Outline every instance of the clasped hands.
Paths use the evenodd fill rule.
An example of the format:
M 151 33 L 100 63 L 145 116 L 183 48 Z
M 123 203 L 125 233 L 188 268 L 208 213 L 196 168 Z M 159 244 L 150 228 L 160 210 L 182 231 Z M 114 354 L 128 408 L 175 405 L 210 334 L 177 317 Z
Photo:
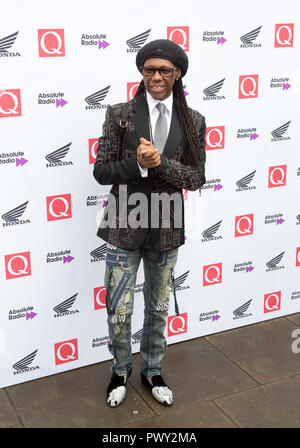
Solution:
M 161 162 L 159 150 L 155 148 L 153 144 L 144 138 L 140 137 L 140 144 L 137 149 L 137 161 L 142 168 L 155 168 L 159 166 L 160 166 Z

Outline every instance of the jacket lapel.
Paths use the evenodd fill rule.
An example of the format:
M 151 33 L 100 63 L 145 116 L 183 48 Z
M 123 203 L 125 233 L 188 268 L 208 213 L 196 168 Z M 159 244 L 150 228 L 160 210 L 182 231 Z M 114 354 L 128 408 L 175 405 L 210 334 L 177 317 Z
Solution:
M 148 107 L 146 99 L 144 95 L 140 95 L 134 99 L 135 105 L 133 112 L 132 118 L 135 128 L 136 133 L 138 140 L 142 137 L 150 141 L 149 120 L 149 114 Z
M 168 136 L 163 152 L 164 155 L 168 157 L 172 157 L 175 153 L 178 146 L 182 141 L 183 137 L 180 123 L 179 118 L 175 104 L 175 100 L 173 103 L 172 119 L 171 120 L 170 128 Z

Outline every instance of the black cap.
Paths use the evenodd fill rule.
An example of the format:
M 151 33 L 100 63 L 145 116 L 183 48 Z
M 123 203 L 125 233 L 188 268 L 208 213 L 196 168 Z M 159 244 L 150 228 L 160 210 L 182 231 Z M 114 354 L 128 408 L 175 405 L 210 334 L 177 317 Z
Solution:
M 139 72 L 145 61 L 151 58 L 160 58 L 168 60 L 172 62 L 176 67 L 180 68 L 182 77 L 186 74 L 188 67 L 188 58 L 184 50 L 178 45 L 172 41 L 165 39 L 158 39 L 150 42 L 141 48 L 137 54 L 136 59 L 136 64 Z

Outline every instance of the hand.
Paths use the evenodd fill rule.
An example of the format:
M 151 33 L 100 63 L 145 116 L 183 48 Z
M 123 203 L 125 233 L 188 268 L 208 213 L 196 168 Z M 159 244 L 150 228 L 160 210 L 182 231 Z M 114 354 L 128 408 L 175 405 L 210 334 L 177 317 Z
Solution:
M 160 154 L 157 148 L 155 148 L 153 144 L 147 140 L 143 138 L 140 138 L 140 145 L 138 146 L 137 153 L 137 160 L 139 164 L 142 168 L 155 168 L 159 166 L 160 166 L 161 162 L 160 158 Z

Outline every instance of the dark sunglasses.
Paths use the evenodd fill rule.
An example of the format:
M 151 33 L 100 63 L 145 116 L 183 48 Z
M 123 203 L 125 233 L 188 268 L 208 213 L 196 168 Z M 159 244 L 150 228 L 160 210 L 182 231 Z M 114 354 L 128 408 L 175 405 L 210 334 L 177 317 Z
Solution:
M 177 67 L 172 68 L 162 67 L 158 68 L 154 67 L 147 67 L 143 66 L 142 68 L 141 66 L 141 73 L 145 76 L 154 76 L 157 70 L 161 76 L 164 77 L 170 77 L 172 76 L 174 71 L 177 70 Z

